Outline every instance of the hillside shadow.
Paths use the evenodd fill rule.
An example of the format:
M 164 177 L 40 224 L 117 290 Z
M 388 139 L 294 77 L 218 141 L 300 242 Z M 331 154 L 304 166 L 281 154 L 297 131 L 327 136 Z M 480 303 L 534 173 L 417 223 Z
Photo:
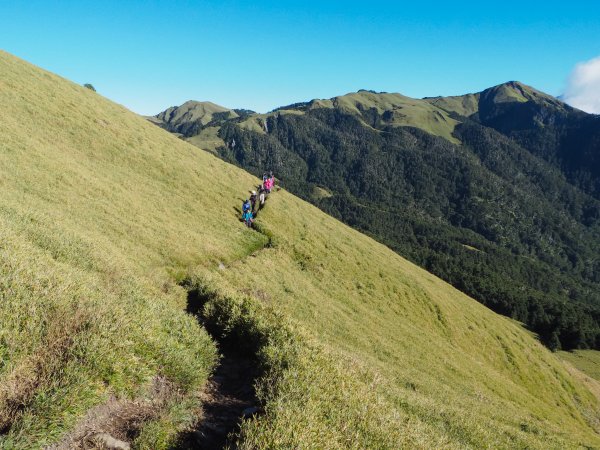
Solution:
M 203 412 L 197 423 L 188 431 L 181 435 L 177 444 L 173 448 L 178 450 L 235 448 L 235 439 L 240 430 L 240 425 L 243 419 L 260 413 L 259 403 L 255 392 L 254 385 L 259 373 L 255 354 L 250 350 L 253 346 L 239 345 L 234 338 L 223 338 L 219 327 L 204 320 L 202 313 L 204 305 L 213 298 L 215 294 L 196 288 L 188 289 L 187 312 L 194 315 L 216 343 L 221 356 L 219 363 L 209 380 L 205 389 L 201 396 Z

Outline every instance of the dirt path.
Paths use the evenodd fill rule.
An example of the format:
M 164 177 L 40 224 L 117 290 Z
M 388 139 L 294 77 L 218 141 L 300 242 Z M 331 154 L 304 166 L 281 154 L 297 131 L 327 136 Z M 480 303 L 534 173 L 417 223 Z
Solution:
M 200 396 L 202 410 L 197 422 L 190 431 L 185 432 L 179 436 L 178 443 L 172 448 L 177 450 L 200 449 L 221 449 L 235 446 L 235 439 L 243 419 L 261 413 L 255 393 L 254 384 L 258 374 L 257 363 L 253 354 L 244 354 L 238 349 L 219 341 L 219 336 L 212 333 L 205 327 L 218 346 L 222 357 L 217 367 Z M 111 449 L 126 450 L 147 421 L 157 418 L 168 400 L 175 395 L 173 386 L 164 378 L 156 377 L 148 395 L 144 398 L 129 400 L 110 399 L 105 403 L 90 409 L 82 420 L 59 442 L 44 450 L 99 449 Z M 200 324 L 204 326 L 201 315 L 201 310 L 204 304 L 209 298 L 203 293 L 192 289 L 188 291 L 187 312 L 196 316 Z M 252 256 L 256 251 L 272 246 L 271 238 L 257 226 L 255 230 L 269 239 L 259 249 L 255 249 L 245 257 Z M 259 207 L 257 214 L 262 209 L 264 205 Z
M 242 419 L 260 413 L 255 393 L 254 384 L 258 374 L 257 363 L 252 353 L 244 353 L 241 349 L 230 342 L 222 342 L 219 333 L 206 326 L 202 319 L 202 309 L 205 303 L 210 300 L 212 294 L 188 288 L 188 300 L 187 311 L 195 315 L 202 326 L 207 330 L 211 337 L 217 344 L 222 357 L 200 398 L 202 402 L 202 412 L 193 428 L 189 431 L 180 436 L 179 442 L 175 449 L 181 450 L 196 449 L 223 449 L 229 444 L 233 445 Z
M 193 430 L 184 434 L 180 443 L 176 448 L 181 450 L 194 449 L 223 449 L 228 443 L 233 444 L 228 438 L 230 434 L 235 435 L 239 430 L 239 425 L 242 418 L 258 413 L 257 402 L 255 395 L 253 384 L 256 377 L 256 363 L 251 359 L 232 350 L 226 351 L 222 350 L 223 356 L 220 364 L 209 381 L 206 389 L 201 397 L 203 405 L 203 414 Z

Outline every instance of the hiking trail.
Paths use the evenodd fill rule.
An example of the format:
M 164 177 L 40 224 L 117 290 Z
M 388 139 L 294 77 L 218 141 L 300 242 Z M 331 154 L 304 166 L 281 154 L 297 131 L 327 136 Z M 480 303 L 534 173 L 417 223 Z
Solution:
M 202 404 L 202 412 L 197 422 L 192 429 L 180 435 L 178 442 L 174 448 L 178 450 L 204 449 L 209 450 L 219 450 L 235 444 L 235 438 L 240 429 L 242 420 L 262 412 L 253 386 L 259 374 L 255 355 L 241 351 L 236 345 L 222 341 L 221 336 L 204 323 L 202 316 L 202 308 L 212 294 L 205 294 L 196 289 L 188 289 L 188 300 L 187 311 L 195 316 L 217 345 L 222 356 L 200 397 Z M 254 249 L 237 261 L 256 255 L 256 251 L 261 251 L 272 246 L 272 238 L 257 224 L 251 228 L 256 232 L 265 236 L 267 240 L 260 248 Z M 225 270 L 226 266 L 220 263 L 219 270 Z M 257 214 L 265 205 L 260 205 L 256 212 Z
M 179 450 L 197 449 L 218 450 L 225 448 L 229 444 L 234 444 L 234 439 L 242 419 L 252 416 L 260 411 L 254 390 L 254 381 L 257 375 L 256 363 L 246 355 L 241 354 L 232 349 L 219 348 L 222 352 L 222 358 L 214 373 L 209 380 L 204 391 L 201 395 L 202 405 L 202 414 L 192 430 L 184 433 L 175 448 Z

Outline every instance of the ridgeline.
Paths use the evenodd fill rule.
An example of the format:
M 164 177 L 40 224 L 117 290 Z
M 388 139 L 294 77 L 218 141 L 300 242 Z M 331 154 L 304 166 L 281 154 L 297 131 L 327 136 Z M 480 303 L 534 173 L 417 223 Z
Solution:
M 250 174 L 190 145 L 92 91 L 0 52 L 0 322 L 0 446 L 7 448 L 37 448 L 53 445 L 85 446 L 81 439 L 107 439 L 106 434 L 139 448 L 170 449 L 201 419 L 202 395 L 220 352 L 204 327 L 223 345 L 232 345 L 256 363 L 256 393 L 261 413 L 242 421 L 238 435 L 231 437 L 239 448 L 555 448 L 600 447 L 598 400 L 571 367 L 567 367 L 515 321 L 502 317 L 377 242 L 282 189 L 271 197 L 251 230 L 239 222 L 239 206 L 247 189 L 259 181 Z M 197 297 L 200 322 L 186 311 L 190 291 Z
M 195 122 L 162 122 L 162 126 L 190 141 L 257 175 L 266 166 L 274 168 L 285 188 L 349 225 L 369 235 L 499 313 L 525 323 L 550 349 L 600 348 L 600 204 L 600 118 L 575 109 L 557 99 L 518 82 L 510 82 L 466 96 L 413 99 L 397 94 L 361 91 L 325 100 L 314 100 L 283 107 L 268 114 L 253 114 Z

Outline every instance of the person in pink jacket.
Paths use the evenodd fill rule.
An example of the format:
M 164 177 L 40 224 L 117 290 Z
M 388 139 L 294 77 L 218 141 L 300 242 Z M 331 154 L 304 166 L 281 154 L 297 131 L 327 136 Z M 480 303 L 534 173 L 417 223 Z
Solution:
M 266 178 L 263 183 L 263 186 L 267 194 L 269 194 L 271 190 L 271 180 L 270 178 Z
M 264 178 L 264 182 L 263 184 L 265 189 L 267 193 L 270 193 L 274 186 L 274 177 L 272 172 L 270 172 L 268 177 L 262 177 Z

